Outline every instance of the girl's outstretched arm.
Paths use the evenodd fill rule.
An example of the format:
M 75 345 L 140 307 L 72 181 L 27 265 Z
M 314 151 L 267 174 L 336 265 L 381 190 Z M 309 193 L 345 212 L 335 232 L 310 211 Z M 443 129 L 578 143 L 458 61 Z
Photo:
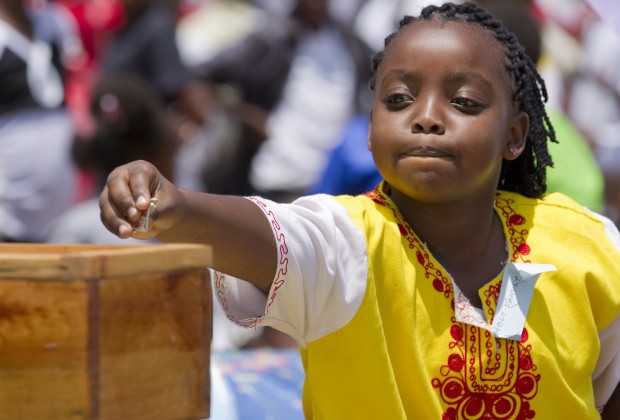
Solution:
M 119 167 L 112 171 L 100 196 L 101 220 L 108 230 L 122 238 L 130 237 L 146 239 L 155 237 L 165 243 L 194 243 L 211 245 L 213 249 L 213 269 L 249 281 L 267 294 L 272 283 L 276 268 L 276 243 L 268 220 L 257 206 L 243 197 L 218 195 L 179 189 L 161 175 L 153 165 L 144 161 L 135 161 Z M 151 214 L 153 221 L 150 229 L 143 233 L 135 230 L 148 208 L 152 197 L 157 199 L 155 210 Z

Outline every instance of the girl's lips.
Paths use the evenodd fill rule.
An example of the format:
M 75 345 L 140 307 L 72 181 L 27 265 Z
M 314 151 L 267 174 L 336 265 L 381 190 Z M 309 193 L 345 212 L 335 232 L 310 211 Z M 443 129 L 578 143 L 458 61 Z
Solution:
M 407 150 L 404 154 L 408 156 L 419 157 L 435 157 L 440 158 L 451 157 L 447 152 L 428 146 L 418 146 Z

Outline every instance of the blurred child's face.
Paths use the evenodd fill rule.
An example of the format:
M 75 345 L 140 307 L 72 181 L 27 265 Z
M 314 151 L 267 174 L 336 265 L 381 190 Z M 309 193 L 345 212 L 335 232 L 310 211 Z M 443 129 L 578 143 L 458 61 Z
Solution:
M 324 25 L 328 18 L 328 0 L 297 0 L 294 11 L 294 15 L 298 17 L 301 21 L 314 28 L 319 28 Z
M 527 131 L 527 115 L 515 112 L 512 102 L 512 90 L 505 64 L 504 53 L 491 34 L 473 25 L 453 22 L 445 23 L 422 21 L 405 28 L 392 40 L 377 71 L 369 143 L 377 167 L 392 188 L 414 200 L 438 203 L 479 196 L 484 197 L 496 190 L 503 158 L 515 159 L 522 149 Z

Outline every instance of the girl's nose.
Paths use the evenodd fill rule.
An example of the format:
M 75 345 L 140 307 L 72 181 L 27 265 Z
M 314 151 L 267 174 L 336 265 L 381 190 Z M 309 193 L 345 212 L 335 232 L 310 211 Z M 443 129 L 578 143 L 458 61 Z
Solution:
M 445 125 L 438 107 L 438 101 L 433 98 L 424 99 L 419 97 L 416 101 L 416 107 L 413 119 L 411 129 L 413 133 L 436 134 L 443 134 L 445 131 Z

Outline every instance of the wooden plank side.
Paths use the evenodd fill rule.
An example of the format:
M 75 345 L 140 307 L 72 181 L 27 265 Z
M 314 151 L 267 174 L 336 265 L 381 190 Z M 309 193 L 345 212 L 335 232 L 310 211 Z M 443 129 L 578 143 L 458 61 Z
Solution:
M 99 372 L 99 415 L 101 420 L 133 419 L 138 420 L 206 419 L 209 415 L 209 362 L 211 331 L 211 297 L 209 277 L 196 269 L 137 277 L 109 279 L 99 282 L 100 325 Z
M 93 246 L 84 245 L 0 244 L 0 419 L 76 419 L 103 420 L 114 419 L 141 420 L 205 419 L 209 414 L 210 385 L 211 303 L 210 279 L 204 267 L 211 263 L 211 248 L 197 245 Z
M 17 280 L 38 278 L 57 281 L 56 280 L 66 278 L 61 268 L 61 258 L 59 254 L 45 254 L 35 255 L 19 253 L 0 253 L 0 278 L 7 280 Z
M 68 253 L 63 256 L 62 265 L 70 277 L 79 278 L 107 278 L 135 276 L 190 269 L 203 269 L 212 264 L 212 253 L 211 248 L 203 245 L 177 244 L 167 244 L 165 245 L 140 246 L 125 248 L 122 252 L 106 251 L 72 253 Z
M 16 279 L 0 280 L 0 420 L 27 419 L 31 420 L 68 419 L 86 419 L 89 413 L 87 360 L 88 352 L 86 341 L 88 325 L 87 308 L 87 290 L 84 282 L 75 281 L 70 284 L 63 282 L 50 282 L 40 283 Z
M 0 244 L 0 278 L 11 279 L 67 280 L 78 279 L 118 277 L 192 268 L 201 268 L 209 266 L 212 260 L 211 248 L 203 245 L 189 244 L 141 245 L 106 245 L 63 245 L 41 244 Z

